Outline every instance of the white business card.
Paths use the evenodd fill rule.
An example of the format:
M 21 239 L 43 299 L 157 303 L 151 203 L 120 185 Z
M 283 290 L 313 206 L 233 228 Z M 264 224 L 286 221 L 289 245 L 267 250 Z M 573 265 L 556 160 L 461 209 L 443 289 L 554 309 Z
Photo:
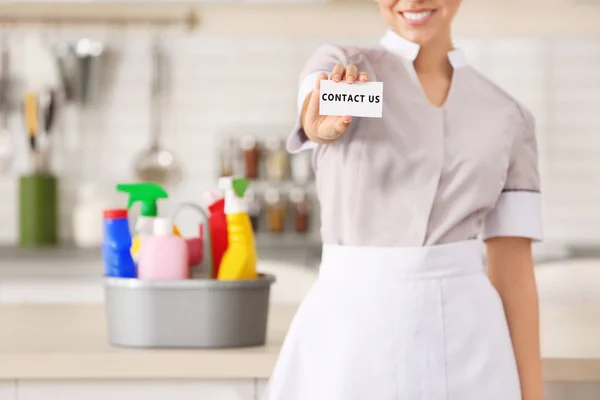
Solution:
M 320 115 L 345 116 L 368 117 L 381 118 L 383 109 L 383 82 L 357 82 L 353 84 L 349 84 L 344 82 L 336 82 L 329 80 L 322 80 L 320 86 Z

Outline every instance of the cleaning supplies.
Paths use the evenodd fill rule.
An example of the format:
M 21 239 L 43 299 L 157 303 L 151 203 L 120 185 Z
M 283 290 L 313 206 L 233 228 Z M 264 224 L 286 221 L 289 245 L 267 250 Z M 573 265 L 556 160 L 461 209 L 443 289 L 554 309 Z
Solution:
M 218 275 L 218 280 L 240 280 L 257 279 L 256 267 L 257 259 L 254 236 L 250 219 L 247 210 L 247 206 L 244 198 L 244 194 L 248 186 L 248 182 L 245 178 L 231 177 L 224 177 L 219 179 L 219 188 L 225 192 L 225 198 L 224 211 L 226 216 L 228 237 L 228 247 L 220 263 Z
M 203 257 L 204 249 L 203 251 L 204 241 L 204 234 L 203 225 L 199 225 L 199 236 L 197 237 L 185 238 L 186 243 L 188 248 L 189 260 L 189 264 L 190 268 L 192 268 L 201 265 L 203 261 Z
M 207 206 L 210 213 L 208 223 L 211 240 L 212 264 L 212 276 L 216 278 L 219 272 L 219 267 L 224 254 L 228 246 L 227 222 L 224 210 L 225 204 L 225 200 L 209 193 L 207 196 L 212 203 Z
M 73 212 L 72 218 L 73 228 L 73 238 L 76 245 L 82 248 L 97 248 L 101 247 L 103 240 L 102 232 L 103 220 L 102 214 L 104 210 L 110 207 L 108 199 L 104 198 L 100 190 L 93 184 L 87 183 L 82 186 L 78 191 L 78 200 Z
M 147 236 L 152 234 L 154 229 L 154 223 L 158 213 L 157 208 L 157 200 L 168 197 L 167 192 L 160 186 L 154 183 L 136 183 L 132 184 L 120 184 L 116 186 L 118 191 L 127 193 L 130 195 L 127 207 L 129 210 L 138 200 L 141 204 L 141 209 L 135 225 L 135 230 L 137 233 L 133 240 L 131 251 L 134 258 L 138 257 L 142 239 Z
M 141 233 L 134 237 L 132 242 L 131 253 L 133 257 L 137 260 L 139 253 L 141 247 L 142 237 Z M 176 225 L 173 225 L 173 234 L 179 237 L 183 237 L 182 236 Z M 143 235 L 146 236 L 150 233 L 148 228 L 148 232 Z
M 184 239 L 173 234 L 173 225 L 170 219 L 164 218 L 155 218 L 153 225 L 153 235 L 145 237 L 140 251 L 138 267 L 138 278 L 145 280 L 181 280 L 189 278 L 189 261 L 188 248 Z
M 130 248 L 132 242 L 127 215 L 127 209 L 113 209 L 104 211 L 104 218 L 103 231 L 104 235 L 102 248 L 102 252 L 105 268 L 105 276 L 109 277 L 124 278 L 136 278 L 136 267 L 130 252 Z
M 184 202 L 186 203 L 180 203 L 176 206 L 171 215 L 171 220 L 175 222 L 180 213 L 184 211 L 191 211 L 201 217 L 201 221 L 198 226 L 199 237 L 186 237 L 185 240 L 188 248 L 190 272 L 191 279 L 208 279 L 213 278 L 213 271 L 210 232 L 205 230 L 208 223 L 208 215 L 204 208 L 196 204 Z M 185 219 L 190 222 L 189 216 Z

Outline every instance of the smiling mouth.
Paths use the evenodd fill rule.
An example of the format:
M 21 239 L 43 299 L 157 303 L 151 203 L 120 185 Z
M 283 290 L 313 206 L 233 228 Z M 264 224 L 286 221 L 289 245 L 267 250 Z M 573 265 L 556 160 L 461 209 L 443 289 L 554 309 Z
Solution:
M 433 10 L 424 10 L 406 11 L 400 12 L 405 21 L 410 25 L 422 25 L 428 22 L 436 11 L 437 10 L 431 9 Z

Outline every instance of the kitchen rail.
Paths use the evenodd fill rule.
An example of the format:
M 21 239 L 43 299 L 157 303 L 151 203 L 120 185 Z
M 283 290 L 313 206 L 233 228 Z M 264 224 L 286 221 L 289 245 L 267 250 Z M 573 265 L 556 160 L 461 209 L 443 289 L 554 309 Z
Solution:
M 9 28 L 20 25 L 40 25 L 48 27 L 79 26 L 110 26 L 121 27 L 138 26 L 160 28 L 182 27 L 187 30 L 192 31 L 198 28 L 200 21 L 198 10 L 194 8 L 178 8 L 174 10 L 166 10 L 162 13 L 127 12 L 127 9 L 88 7 L 80 5 L 75 5 L 68 8 L 57 7 L 55 4 L 52 8 L 42 5 L 25 9 L 18 7 L 5 6 L 0 6 L 0 27 Z

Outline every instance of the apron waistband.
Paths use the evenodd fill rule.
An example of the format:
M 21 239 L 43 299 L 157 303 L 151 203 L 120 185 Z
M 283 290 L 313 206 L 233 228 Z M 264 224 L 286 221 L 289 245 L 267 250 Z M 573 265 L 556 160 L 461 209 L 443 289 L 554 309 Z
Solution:
M 324 245 L 320 270 L 320 277 L 344 275 L 379 276 L 391 278 L 438 278 L 482 272 L 484 271 L 483 256 L 480 240 L 468 240 L 446 244 L 422 247 L 360 247 L 333 245 Z

